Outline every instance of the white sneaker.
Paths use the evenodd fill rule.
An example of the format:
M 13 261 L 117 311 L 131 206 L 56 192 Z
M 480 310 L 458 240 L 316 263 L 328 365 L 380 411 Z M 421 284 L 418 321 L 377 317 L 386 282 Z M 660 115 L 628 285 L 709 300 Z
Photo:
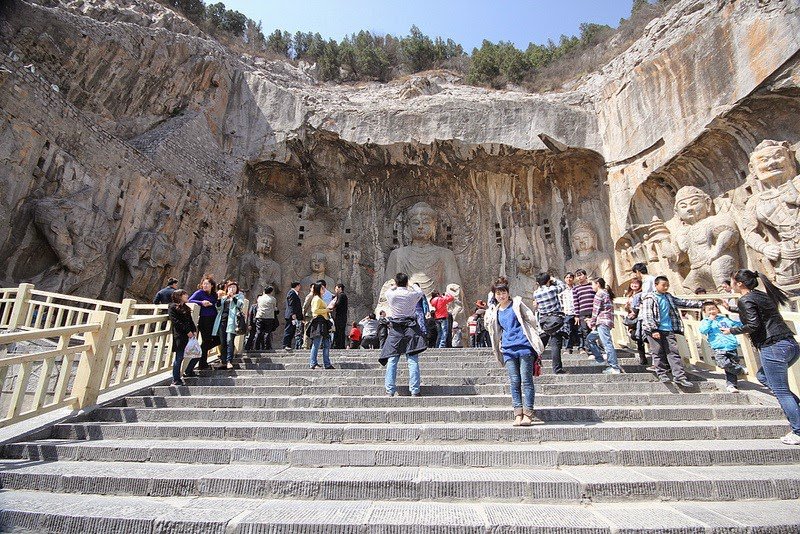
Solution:
M 621 374 L 621 370 L 612 367 L 608 367 L 601 372 L 604 374 Z
M 599 362 L 593 358 L 591 362 L 590 361 L 590 365 L 597 366 L 605 366 L 607 365 L 605 361 Z
M 798 435 L 793 432 L 789 432 L 788 434 L 780 439 L 781 442 L 788 445 L 800 445 L 800 435 Z
M 737 387 L 732 385 L 725 386 L 728 393 L 738 393 L 740 392 L 738 388 Z

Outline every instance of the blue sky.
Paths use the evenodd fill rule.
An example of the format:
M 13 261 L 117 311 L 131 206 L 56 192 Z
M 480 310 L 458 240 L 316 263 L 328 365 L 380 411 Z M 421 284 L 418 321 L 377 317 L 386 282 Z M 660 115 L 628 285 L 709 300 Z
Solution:
M 407 35 L 411 25 L 415 24 L 427 35 L 454 39 L 469 52 L 484 39 L 511 41 L 524 50 L 530 41 L 541 45 L 550 38 L 557 42 L 560 34 L 575 35 L 581 22 L 593 22 L 616 26 L 621 18 L 629 16 L 632 0 L 468 0 L 454 1 L 432 0 L 307 0 L 283 1 L 275 0 L 254 1 L 248 0 L 230 0 L 224 2 L 228 8 L 238 10 L 254 20 L 261 20 L 265 35 L 278 28 L 292 32 L 299 31 L 319 32 L 323 37 L 339 40 L 344 36 L 362 29 L 382 34 Z

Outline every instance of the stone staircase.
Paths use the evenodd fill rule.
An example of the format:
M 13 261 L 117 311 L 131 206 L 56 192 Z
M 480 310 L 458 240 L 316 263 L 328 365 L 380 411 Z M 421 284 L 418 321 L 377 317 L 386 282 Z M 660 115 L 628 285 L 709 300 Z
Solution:
M 98 409 L 81 419 L 58 424 L 37 439 L 5 446 L 0 464 L 0 531 L 23 532 L 140 533 L 383 532 L 799 532 L 800 526 L 800 447 L 783 446 L 777 439 L 789 430 L 776 401 L 754 390 L 737 395 L 724 392 L 718 381 L 692 376 L 696 386 L 688 390 L 662 384 L 623 352 L 624 375 L 604 375 L 583 356 L 564 355 L 569 374 L 553 376 L 546 360 L 543 376 L 536 378 L 536 425 L 526 428 L 513 428 L 506 374 L 487 350 L 429 350 L 421 357 L 423 396 L 413 399 L 402 386 L 398 398 L 384 395 L 382 370 L 373 351 L 332 351 L 335 370 L 307 369 L 307 353 L 246 353 L 231 371 L 207 371 L 182 387 L 155 386 Z M 405 363 L 401 361 L 397 384 L 407 384 Z

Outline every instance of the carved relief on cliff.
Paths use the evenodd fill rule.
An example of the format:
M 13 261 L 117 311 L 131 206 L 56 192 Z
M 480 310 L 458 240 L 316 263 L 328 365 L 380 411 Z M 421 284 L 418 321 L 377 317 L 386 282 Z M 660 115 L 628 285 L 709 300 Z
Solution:
M 797 175 L 797 148 L 786 142 L 766 140 L 740 154 L 738 168 L 725 180 L 716 180 L 708 190 L 718 190 L 715 198 L 699 187 L 688 185 L 681 187 L 659 176 L 649 179 L 634 196 L 631 205 L 628 231 L 615 243 L 617 268 L 625 274 L 637 262 L 647 263 L 651 272 L 666 274 L 673 282 L 691 290 L 701 287 L 709 291 L 715 289 L 737 269 L 744 267 L 760 270 L 781 285 L 800 284 L 800 179 Z M 670 196 L 674 204 L 669 208 Z M 742 154 L 748 163 L 742 163 Z M 641 220 L 650 216 L 649 222 Z

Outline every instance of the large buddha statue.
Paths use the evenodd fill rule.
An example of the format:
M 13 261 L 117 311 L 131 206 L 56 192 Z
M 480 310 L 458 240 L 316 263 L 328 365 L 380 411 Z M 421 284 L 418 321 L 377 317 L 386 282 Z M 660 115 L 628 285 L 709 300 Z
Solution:
M 676 194 L 674 210 L 681 222 L 673 236 L 678 253 L 682 252 L 687 254 L 690 266 L 690 271 L 682 283 L 685 288 L 692 291 L 698 288 L 714 289 L 720 286 L 725 280 L 729 280 L 736 265 L 736 250 L 735 246 L 738 242 L 739 234 L 735 221 L 730 213 L 714 214 L 712 200 L 710 196 L 695 186 L 683 186 Z
M 428 203 L 420 202 L 411 207 L 408 213 L 408 219 L 411 229 L 412 241 L 410 245 L 401 247 L 392 251 L 387 262 L 385 273 L 385 278 L 392 278 L 397 272 L 404 272 L 409 275 L 410 283 L 419 283 L 424 293 L 429 296 L 433 291 L 444 292 L 451 283 L 461 286 L 459 270 L 454 253 L 450 250 L 434 244 L 437 222 L 437 213 Z
M 797 174 L 795 158 L 788 143 L 769 140 L 765 140 L 756 147 L 750 157 L 749 168 L 755 179 L 748 184 L 753 192 L 746 203 L 744 212 L 740 223 L 743 236 L 748 247 L 763 255 L 773 265 L 777 284 L 786 285 L 800 283 L 800 178 Z
M 589 278 L 602 277 L 612 288 L 615 283 L 614 277 L 613 260 L 609 254 L 599 250 L 597 234 L 589 224 L 581 219 L 577 219 L 572 228 L 573 257 L 566 262 L 566 270 L 573 273 L 578 269 L 585 269 Z

